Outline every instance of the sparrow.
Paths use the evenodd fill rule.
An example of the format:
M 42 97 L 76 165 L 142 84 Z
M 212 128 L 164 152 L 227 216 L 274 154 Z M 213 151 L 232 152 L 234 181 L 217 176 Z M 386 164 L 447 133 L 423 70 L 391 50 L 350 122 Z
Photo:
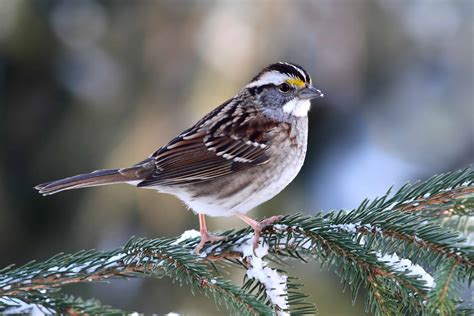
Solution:
M 49 195 L 66 190 L 120 183 L 125 183 L 174 195 L 181 200 L 199 216 L 201 239 L 195 250 L 198 254 L 206 242 L 217 242 L 225 237 L 211 235 L 207 230 L 205 216 L 237 216 L 254 229 L 253 247 L 258 247 L 260 232 L 266 227 L 281 219 L 281 216 L 275 216 L 259 221 L 252 219 L 246 213 L 277 195 L 296 177 L 303 165 L 307 149 L 308 115 L 312 99 L 323 97 L 321 91 L 313 87 L 310 75 L 301 66 L 286 62 L 278 62 L 264 68 L 232 98 L 226 101 L 206 115 L 191 127 L 179 134 L 142 161 L 126 168 L 99 170 L 37 185 L 35 188 L 43 195 Z

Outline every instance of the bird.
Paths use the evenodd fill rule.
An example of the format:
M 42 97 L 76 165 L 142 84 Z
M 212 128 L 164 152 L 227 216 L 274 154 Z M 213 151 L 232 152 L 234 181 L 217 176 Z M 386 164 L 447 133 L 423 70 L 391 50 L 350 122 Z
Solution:
M 37 185 L 35 189 L 42 195 L 50 195 L 66 190 L 120 183 L 126 183 L 141 188 L 151 189 L 176 196 L 198 215 L 201 239 L 195 249 L 196 254 L 200 252 L 207 242 L 214 243 L 225 238 L 221 236 L 214 236 L 208 232 L 205 216 L 220 217 L 237 216 L 254 229 L 253 243 L 254 250 L 258 247 L 260 234 L 263 229 L 280 220 L 282 216 L 277 215 L 258 221 L 246 215 L 249 211 L 272 198 L 283 190 L 296 177 L 303 165 L 307 149 L 308 125 L 308 115 L 312 99 L 323 97 L 323 93 L 314 87 L 309 73 L 299 65 L 287 62 L 278 62 L 269 65 L 262 70 L 233 97 L 229 99 L 210 112 L 191 127 L 179 134 L 142 161 L 126 168 L 99 170 Z

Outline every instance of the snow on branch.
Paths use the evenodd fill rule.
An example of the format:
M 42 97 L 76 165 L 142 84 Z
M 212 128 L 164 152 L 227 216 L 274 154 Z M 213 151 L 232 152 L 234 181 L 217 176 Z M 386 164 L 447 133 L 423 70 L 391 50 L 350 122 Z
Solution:
M 344 286 L 349 288 L 355 300 L 361 287 L 367 291 L 367 310 L 375 314 L 418 314 L 434 310 L 448 315 L 463 307 L 459 292 L 474 276 L 474 262 L 473 247 L 467 244 L 460 233 L 441 226 L 437 221 L 430 219 L 428 214 L 440 214 L 447 216 L 472 216 L 474 201 L 474 173 L 471 168 L 434 177 L 424 182 L 405 186 L 392 195 L 388 194 L 372 201 L 365 201 L 355 210 L 304 215 L 298 214 L 285 216 L 280 222 L 265 229 L 262 233 L 259 247 L 254 254 L 251 244 L 252 233 L 250 229 L 234 230 L 221 233 L 226 239 L 215 244 L 207 244 L 199 256 L 192 253 L 199 240 L 197 230 L 186 231 L 178 238 L 132 239 L 121 248 L 110 251 L 82 251 L 75 254 L 60 254 L 44 262 L 33 262 L 20 267 L 10 266 L 0 270 L 0 312 L 26 311 L 40 309 L 68 314 L 79 313 L 95 313 L 117 311 L 96 301 L 83 300 L 62 294 L 61 289 L 66 284 L 102 281 L 112 278 L 137 277 L 171 278 L 181 285 L 189 287 L 192 293 L 201 293 L 233 313 L 241 315 L 300 314 L 315 313 L 315 307 L 301 291 L 301 285 L 279 266 L 293 260 L 306 262 L 317 261 L 325 268 L 338 274 Z M 236 285 L 223 278 L 221 271 L 228 268 L 230 264 L 246 270 L 242 284 Z M 458 211 L 445 213 L 447 207 Z

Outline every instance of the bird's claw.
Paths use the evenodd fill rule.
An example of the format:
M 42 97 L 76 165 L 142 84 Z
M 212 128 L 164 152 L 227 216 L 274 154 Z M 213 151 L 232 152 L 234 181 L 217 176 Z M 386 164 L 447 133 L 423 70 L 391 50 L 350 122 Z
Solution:
M 194 252 L 195 254 L 199 255 L 202 249 L 207 242 L 214 243 L 214 242 L 218 242 L 224 240 L 228 239 L 227 238 L 226 236 L 215 236 L 210 234 L 206 231 L 207 232 L 201 232 L 201 239 L 198 245 L 195 247 Z
M 261 232 L 267 227 L 270 226 L 276 222 L 280 221 L 283 217 L 282 215 L 277 215 L 264 219 L 256 224 L 256 225 L 251 227 L 254 229 L 254 235 L 252 244 L 253 248 L 253 252 L 255 256 L 257 256 L 256 252 L 256 248 L 257 250 L 259 246 L 259 241 Z

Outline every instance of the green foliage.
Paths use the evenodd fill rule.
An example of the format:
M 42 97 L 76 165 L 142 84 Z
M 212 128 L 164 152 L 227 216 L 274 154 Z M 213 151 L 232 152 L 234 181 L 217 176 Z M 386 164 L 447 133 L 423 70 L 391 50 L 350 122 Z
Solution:
M 22 304 L 18 300 L 22 302 L 28 302 L 33 309 L 36 305 L 36 308 L 44 313 L 52 313 L 71 314 L 75 313 L 86 314 L 117 314 L 122 312 L 109 306 L 103 305 L 97 300 L 93 299 L 85 300 L 60 293 L 56 290 L 44 291 L 33 290 L 20 293 L 14 298 L 4 300 L 4 307 L 2 308 L 2 303 L 0 303 L 0 311 L 5 311 L 9 310 L 5 306 L 9 306 L 9 308 L 21 308 Z M 29 313 L 28 308 L 23 308 L 21 313 Z
M 372 201 L 365 201 L 353 211 L 337 211 L 312 215 L 297 214 L 284 217 L 279 223 L 269 227 L 262 232 L 261 243 L 268 246 L 265 265 L 281 266 L 292 260 L 308 262 L 314 260 L 340 277 L 344 288 L 349 288 L 355 301 L 362 286 L 367 291 L 366 310 L 377 315 L 426 313 L 431 314 L 450 315 L 461 312 L 472 312 L 462 304 L 461 291 L 471 284 L 474 273 L 474 250 L 457 231 L 450 228 L 462 228 L 462 232 L 470 232 L 474 203 L 474 172 L 470 169 L 436 176 L 426 181 L 404 186 L 393 195 L 389 193 Z M 15 300 L 40 305 L 61 313 L 84 312 L 93 313 L 118 311 L 94 301 L 85 301 L 64 295 L 60 291 L 65 284 L 129 277 L 168 277 L 180 285 L 188 287 L 192 293 L 203 294 L 232 313 L 242 315 L 267 315 L 286 312 L 296 315 L 315 313 L 315 309 L 294 278 L 288 277 L 286 287 L 288 309 L 277 306 L 269 296 L 269 289 L 257 279 L 246 276 L 241 286 L 235 285 L 222 277 L 222 272 L 231 265 L 248 270 L 253 269 L 252 262 L 242 249 L 252 236 L 250 229 L 224 231 L 225 241 L 206 246 L 199 257 L 192 252 L 198 241 L 197 237 L 178 242 L 176 238 L 132 239 L 122 248 L 107 252 L 85 251 L 70 255 L 60 254 L 44 262 L 32 262 L 21 267 L 9 266 L 0 271 L 0 311 L 7 311 Z M 465 219 L 464 225 L 446 225 L 452 218 Z M 279 275 L 286 275 L 285 270 L 272 270 Z M 432 285 L 429 274 L 435 279 Z
M 430 292 L 429 298 L 429 302 L 427 309 L 431 314 L 454 315 L 458 303 L 462 301 L 459 295 L 463 287 L 464 275 L 466 274 L 463 266 L 458 264 L 455 260 L 449 260 L 448 262 L 441 266 L 436 273 L 437 284 L 434 290 Z

